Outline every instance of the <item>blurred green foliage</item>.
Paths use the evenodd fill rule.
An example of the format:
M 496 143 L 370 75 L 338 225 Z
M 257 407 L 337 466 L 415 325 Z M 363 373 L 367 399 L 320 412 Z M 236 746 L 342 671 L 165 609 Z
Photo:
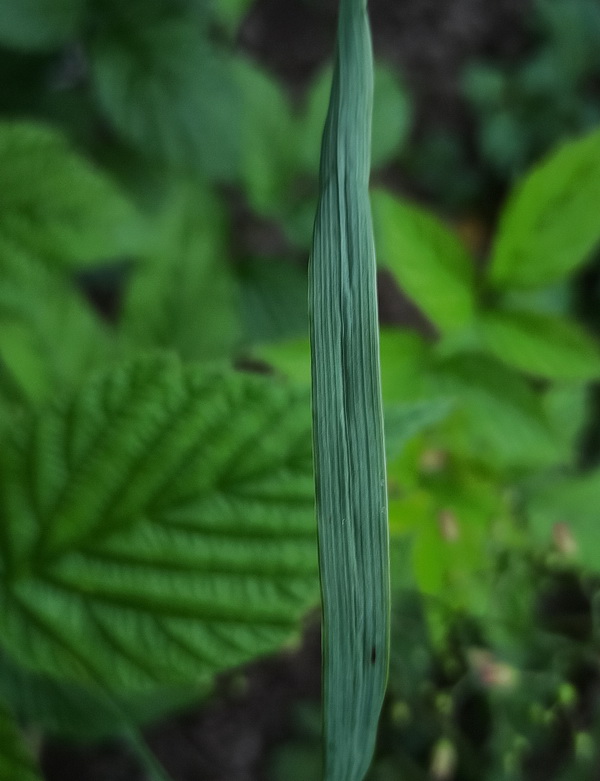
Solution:
M 0 776 L 30 780 L 36 775 L 18 730 L 91 738 L 130 730 L 211 691 L 214 674 L 273 650 L 298 632 L 302 616 L 317 600 L 309 430 L 306 262 L 317 195 L 318 154 L 331 70 L 323 68 L 301 99 L 232 44 L 249 2 L 66 0 L 4 0 L 0 5 L 0 467 Z M 598 343 L 572 316 L 572 279 L 595 253 L 600 237 L 600 136 L 597 130 L 561 147 L 517 182 L 500 215 L 489 251 L 475 253 L 443 219 L 378 187 L 373 194 L 380 264 L 423 316 L 428 328 L 386 327 L 381 340 L 393 554 L 393 657 L 373 779 L 590 779 L 597 772 L 598 592 L 598 470 L 581 471 L 582 442 L 592 420 L 594 386 L 600 373 Z M 468 88 L 480 112 L 480 144 L 496 175 L 512 180 L 558 141 L 595 124 L 598 18 L 593 3 L 550 0 L 538 5 L 540 43 L 526 63 L 505 71 L 472 70 Z M 373 166 L 383 168 L 407 150 L 412 108 L 397 73 L 377 64 Z M 272 779 L 312 778 L 320 762 L 318 707 L 299 702 L 291 741 L 272 755 Z M 449 187 L 447 160 L 465 194 L 481 192 L 450 143 L 438 138 L 425 168 Z

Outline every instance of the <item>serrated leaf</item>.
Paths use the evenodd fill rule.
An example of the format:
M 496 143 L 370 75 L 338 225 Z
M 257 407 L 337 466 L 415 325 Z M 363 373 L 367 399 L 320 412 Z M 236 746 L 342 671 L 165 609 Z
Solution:
M 40 403 L 57 388 L 76 385 L 86 370 L 107 360 L 114 348 L 110 344 L 107 331 L 83 300 L 70 281 L 47 267 L 43 262 L 0 239 L 0 361 L 15 386 L 16 395 L 21 402 Z
M 151 250 L 142 257 L 134 268 L 126 293 L 121 324 L 125 334 L 137 345 L 144 348 L 160 347 L 174 350 L 185 359 L 220 359 L 232 352 L 238 333 L 237 315 L 234 310 L 235 296 L 235 282 L 227 261 L 227 225 L 225 216 L 214 194 L 185 182 L 172 188 L 165 199 L 166 205 L 156 217 Z
M 41 781 L 41 776 L 37 770 L 32 758 L 26 748 L 13 717 L 4 703 L 0 700 L 0 778 L 12 781 Z
M 600 352 L 596 343 L 583 329 L 574 322 L 560 317 L 531 312 L 498 309 L 481 314 L 479 323 L 482 337 L 487 350 L 504 362 L 528 374 L 556 380 L 589 380 L 600 376 Z
M 565 276 L 584 263 L 600 240 L 600 220 L 596 206 L 600 199 L 600 130 L 565 145 L 531 173 L 513 192 L 502 215 L 493 251 L 489 274 L 492 284 L 503 287 L 532 287 L 546 285 Z
M 115 129 L 142 153 L 183 171 L 229 179 L 238 169 L 239 151 L 239 96 L 229 64 L 220 51 L 210 43 L 206 32 L 190 18 L 169 13 L 147 17 L 141 5 L 139 15 L 128 13 L 127 8 L 112 9 L 106 29 L 93 40 L 91 47 L 93 79 L 99 102 Z
M 475 301 L 474 286 L 474 264 L 467 250 L 456 235 L 436 218 L 420 208 L 401 201 L 384 191 L 377 191 L 373 196 L 379 263 L 391 271 L 400 286 L 434 324 L 443 332 L 456 330 L 467 326 L 474 316 Z
M 30 669 L 66 680 L 96 683 L 118 693 L 155 688 L 159 684 L 194 684 L 278 647 L 293 632 L 302 613 L 316 600 L 316 560 L 309 418 L 306 394 L 260 376 L 182 366 L 177 360 L 157 357 L 139 360 L 91 377 L 76 395 L 32 416 L 26 426 L 16 427 L 0 454 L 2 533 L 0 540 L 0 641 L 6 652 Z
M 138 249 L 142 243 L 142 223 L 134 208 L 109 178 L 71 150 L 68 141 L 53 129 L 32 123 L 14 122 L 0 124 L 0 238 L 11 241 L 58 268 L 104 261 L 124 256 Z
M 371 149 L 371 162 L 373 167 L 381 166 L 390 160 L 406 141 L 411 124 L 411 110 L 409 101 L 395 74 L 386 65 L 376 64 L 374 70 L 373 123 Z M 317 77 L 309 92 L 303 120 L 303 141 L 302 146 L 304 165 L 307 171 L 315 171 L 317 163 L 332 81 L 332 70 L 329 66 Z
M 340 6 L 336 62 L 321 155 L 320 192 L 310 264 L 310 326 L 312 365 L 313 431 L 323 619 L 323 646 L 324 774 L 327 781 L 362 781 L 371 762 L 385 690 L 389 652 L 389 565 L 386 478 L 378 342 L 376 267 L 368 190 L 372 108 L 373 66 L 366 0 L 343 0 Z
M 86 6 L 85 0 L 3 0 L 0 4 L 0 42 L 7 47 L 26 50 L 43 50 L 56 48 L 75 35 L 78 27 L 82 21 Z

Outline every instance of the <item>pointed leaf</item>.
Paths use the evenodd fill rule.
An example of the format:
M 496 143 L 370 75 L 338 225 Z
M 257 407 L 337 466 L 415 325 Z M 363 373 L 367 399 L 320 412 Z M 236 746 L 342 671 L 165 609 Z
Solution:
M 76 396 L 32 417 L 26 426 L 17 427 L 0 454 L 0 511 L 4 520 L 0 546 L 0 641 L 7 653 L 29 668 L 61 678 L 97 683 L 118 692 L 152 688 L 158 684 L 196 683 L 278 647 L 293 632 L 301 615 L 315 600 L 316 573 L 310 431 L 306 394 L 262 377 L 219 370 L 184 369 L 176 359 L 148 358 L 91 377 Z
M 531 375 L 560 380 L 589 380 L 600 376 L 600 352 L 594 340 L 575 323 L 564 318 L 530 312 L 507 310 L 496 310 L 482 314 L 480 322 L 481 332 L 485 345 L 490 352 L 505 363 Z
M 41 776 L 38 772 L 25 746 L 14 719 L 4 704 L 0 700 L 0 778 L 12 781 L 41 781 Z
M 71 282 L 39 260 L 0 238 L 0 360 L 15 386 L 18 399 L 22 402 L 39 403 L 48 397 L 56 388 L 76 385 L 85 371 L 106 361 L 114 350 L 104 326 L 89 308 Z
M 313 424 L 323 617 L 325 772 L 326 781 L 362 781 L 370 765 L 385 690 L 389 652 L 389 570 L 386 480 L 378 341 L 376 268 L 368 191 L 373 78 L 371 45 L 365 0 L 343 0 L 340 7 L 336 65 L 321 158 L 320 193 L 310 268 L 310 300 L 313 400 Z
M 586 261 L 600 240 L 600 218 L 597 207 L 600 200 L 600 130 L 565 145 L 531 173 L 514 191 L 503 213 L 492 255 L 490 278 L 493 284 L 502 287 L 532 287 L 546 285 L 567 275 Z
M 141 222 L 133 207 L 106 176 L 72 151 L 65 138 L 53 130 L 34 123 L 0 123 L 0 237 L 11 241 L 58 267 L 102 261 L 123 256 L 138 249 L 142 242 Z
M 456 235 L 432 215 L 417 207 L 403 202 L 383 191 L 378 191 L 373 198 L 377 235 L 379 262 L 390 270 L 403 290 L 442 332 L 459 329 L 467 325 L 473 317 L 475 304 L 474 293 L 474 264 L 467 250 Z
M 377 63 L 374 69 L 373 121 L 371 149 L 371 161 L 373 167 L 381 166 L 390 160 L 406 141 L 410 127 L 411 111 L 408 99 L 398 80 L 397 74 L 384 65 Z M 302 146 L 305 167 L 309 171 L 314 171 L 319 159 L 319 151 L 327 109 L 332 80 L 332 70 L 329 66 L 317 78 L 313 84 L 308 96 L 303 125 L 303 134 L 304 138 Z
M 135 13 L 126 6 L 111 9 L 106 28 L 91 44 L 92 71 L 99 102 L 117 131 L 146 155 L 188 172 L 205 173 L 213 177 L 230 177 L 238 169 L 239 149 L 239 97 L 229 65 L 218 49 L 209 43 L 208 34 L 191 19 L 171 13 L 163 16 L 146 15 L 145 6 L 137 4 L 140 13 Z

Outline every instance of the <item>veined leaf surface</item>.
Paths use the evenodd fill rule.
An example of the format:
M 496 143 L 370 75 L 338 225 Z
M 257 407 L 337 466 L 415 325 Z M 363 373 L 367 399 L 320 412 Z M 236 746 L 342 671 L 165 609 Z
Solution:
M 320 195 L 310 268 L 311 339 L 313 396 L 313 426 L 323 617 L 325 772 L 326 781 L 362 781 L 370 765 L 386 683 L 389 648 L 389 584 L 387 502 L 379 359 L 375 257 L 368 192 L 373 81 L 371 44 L 365 0 L 341 0 L 335 71 L 321 157 Z
M 263 377 L 220 370 L 185 369 L 177 360 L 159 357 L 140 360 L 92 377 L 71 401 L 58 403 L 16 430 L 1 453 L 0 509 L 4 522 L 0 543 L 0 638 L 8 654 L 27 667 L 65 679 L 89 680 L 118 691 L 207 680 L 212 674 L 276 649 L 292 632 L 302 614 L 316 600 L 316 560 L 309 418 L 306 394 Z

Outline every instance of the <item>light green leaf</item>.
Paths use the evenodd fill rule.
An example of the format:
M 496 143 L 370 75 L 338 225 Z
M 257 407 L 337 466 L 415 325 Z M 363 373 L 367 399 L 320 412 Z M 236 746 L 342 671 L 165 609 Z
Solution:
M 428 394 L 428 387 L 426 383 L 430 362 L 430 346 L 417 332 L 390 328 L 381 330 L 380 337 L 380 346 L 382 381 L 382 395 L 385 404 L 390 404 L 410 402 L 421 400 Z
M 386 458 L 391 461 L 399 455 L 408 441 L 418 434 L 434 425 L 443 421 L 453 410 L 455 403 L 453 399 L 433 399 L 433 400 L 388 406 L 385 409 Z
M 540 395 L 534 391 L 526 380 L 517 373 L 486 355 L 476 353 L 456 356 L 450 359 L 438 362 L 430 377 L 430 393 L 444 393 L 454 398 L 464 420 L 463 428 L 468 440 L 468 450 L 472 456 L 499 459 L 502 466 L 519 467 L 553 463 L 560 460 L 563 454 L 551 423 L 545 413 Z
M 573 459 L 579 456 L 580 439 L 585 431 L 591 410 L 591 388 L 586 384 L 574 384 L 568 383 L 560 385 L 556 384 L 549 388 L 544 397 L 544 409 L 553 429 L 565 448 L 571 452 Z
M 373 197 L 379 263 L 390 270 L 403 290 L 442 332 L 451 331 L 467 326 L 473 317 L 475 304 L 474 283 L 474 264 L 467 250 L 456 235 L 436 218 L 418 207 L 401 201 L 384 191 L 377 191 Z
M 259 213 L 268 214 L 279 211 L 289 200 L 289 192 L 292 178 L 296 171 L 296 161 L 298 153 L 298 131 L 292 116 L 291 105 L 283 90 L 273 78 L 253 65 L 250 61 L 240 59 L 235 62 L 234 72 L 241 92 L 241 117 L 238 131 L 241 139 L 241 177 L 246 194 L 252 207 Z
M 530 312 L 499 309 L 483 313 L 480 320 L 480 329 L 486 348 L 495 356 L 504 362 L 528 374 L 558 380 L 589 380 L 600 376 L 600 353 L 594 340 L 577 324 L 564 318 Z
M 51 49 L 56 48 L 74 36 L 83 19 L 86 8 L 86 0 L 3 0 L 0 4 L 0 42 L 7 47 L 26 50 Z
M 66 139 L 53 129 L 31 123 L 12 122 L 0 124 L 0 238 L 9 240 L 57 267 L 96 263 L 124 256 L 139 249 L 142 242 L 142 225 L 138 214 L 110 179 L 71 150 Z
M 0 701 L 0 778 L 9 781 L 41 781 L 41 777 L 36 768 L 32 758 L 26 748 L 17 726 L 11 714 L 2 701 Z
M 151 249 L 134 268 L 124 301 L 122 325 L 125 333 L 139 346 L 171 348 L 185 359 L 206 359 L 221 358 L 231 353 L 237 337 L 238 327 L 235 310 L 235 286 L 233 276 L 227 262 L 227 222 L 215 195 L 210 192 L 186 183 L 180 183 L 167 194 L 165 208 L 156 216 Z
M 145 17 L 143 6 L 138 15 L 113 9 L 114 28 L 108 23 L 106 30 L 95 38 L 91 47 L 93 79 L 100 104 L 117 131 L 136 146 L 142 153 L 179 169 L 220 178 L 229 178 L 238 169 L 239 151 L 239 97 L 228 62 L 216 47 L 210 44 L 206 33 L 190 19 L 169 14 Z
M 389 566 L 386 479 L 378 346 L 376 268 L 368 191 L 373 78 L 371 46 L 365 0 L 341 0 L 335 72 L 321 158 L 320 194 L 310 267 L 310 323 L 313 395 L 313 430 L 323 616 L 323 692 L 325 751 L 324 763 L 326 781 L 362 781 L 371 762 L 386 683 L 389 647 Z
M 0 239 L 0 362 L 17 388 L 17 395 L 22 402 L 39 403 L 57 388 L 76 385 L 86 370 L 107 361 L 112 350 L 106 329 L 86 304 L 69 280 L 48 268 L 45 264 L 11 244 Z
M 546 285 L 565 276 L 584 263 L 600 240 L 600 218 L 597 207 L 600 197 L 600 130 L 565 145 L 531 173 L 515 190 L 510 198 L 502 216 L 492 255 L 489 280 L 498 287 L 532 287 Z
M 205 682 L 216 673 L 277 649 L 297 627 L 299 619 L 316 598 L 316 558 L 308 401 L 305 393 L 260 376 L 215 369 L 184 368 L 177 360 L 159 357 L 139 360 L 91 377 L 72 399 L 59 401 L 14 430 L 0 453 L 0 510 L 4 521 L 0 545 L 0 641 L 6 652 L 27 668 L 63 679 L 96 683 L 118 693 L 156 688 L 160 684 L 194 684 Z
M 311 379 L 311 366 L 310 345 L 308 337 L 304 338 L 291 339 L 280 342 L 257 345 L 252 351 L 252 357 L 265 362 L 293 382 L 309 386 Z
M 374 70 L 373 122 L 371 149 L 371 162 L 373 167 L 381 166 L 390 160 L 406 142 L 411 122 L 411 110 L 408 98 L 392 70 L 381 64 L 376 64 Z M 329 66 L 317 78 L 311 88 L 307 101 L 303 123 L 303 155 L 305 168 L 309 171 L 316 171 L 332 80 L 332 70 Z
M 586 475 L 556 479 L 544 486 L 535 486 L 527 503 L 527 514 L 531 530 L 536 539 L 540 542 L 553 547 L 567 558 L 571 558 L 596 572 L 600 571 L 598 552 L 600 541 L 600 472 L 592 472 Z

